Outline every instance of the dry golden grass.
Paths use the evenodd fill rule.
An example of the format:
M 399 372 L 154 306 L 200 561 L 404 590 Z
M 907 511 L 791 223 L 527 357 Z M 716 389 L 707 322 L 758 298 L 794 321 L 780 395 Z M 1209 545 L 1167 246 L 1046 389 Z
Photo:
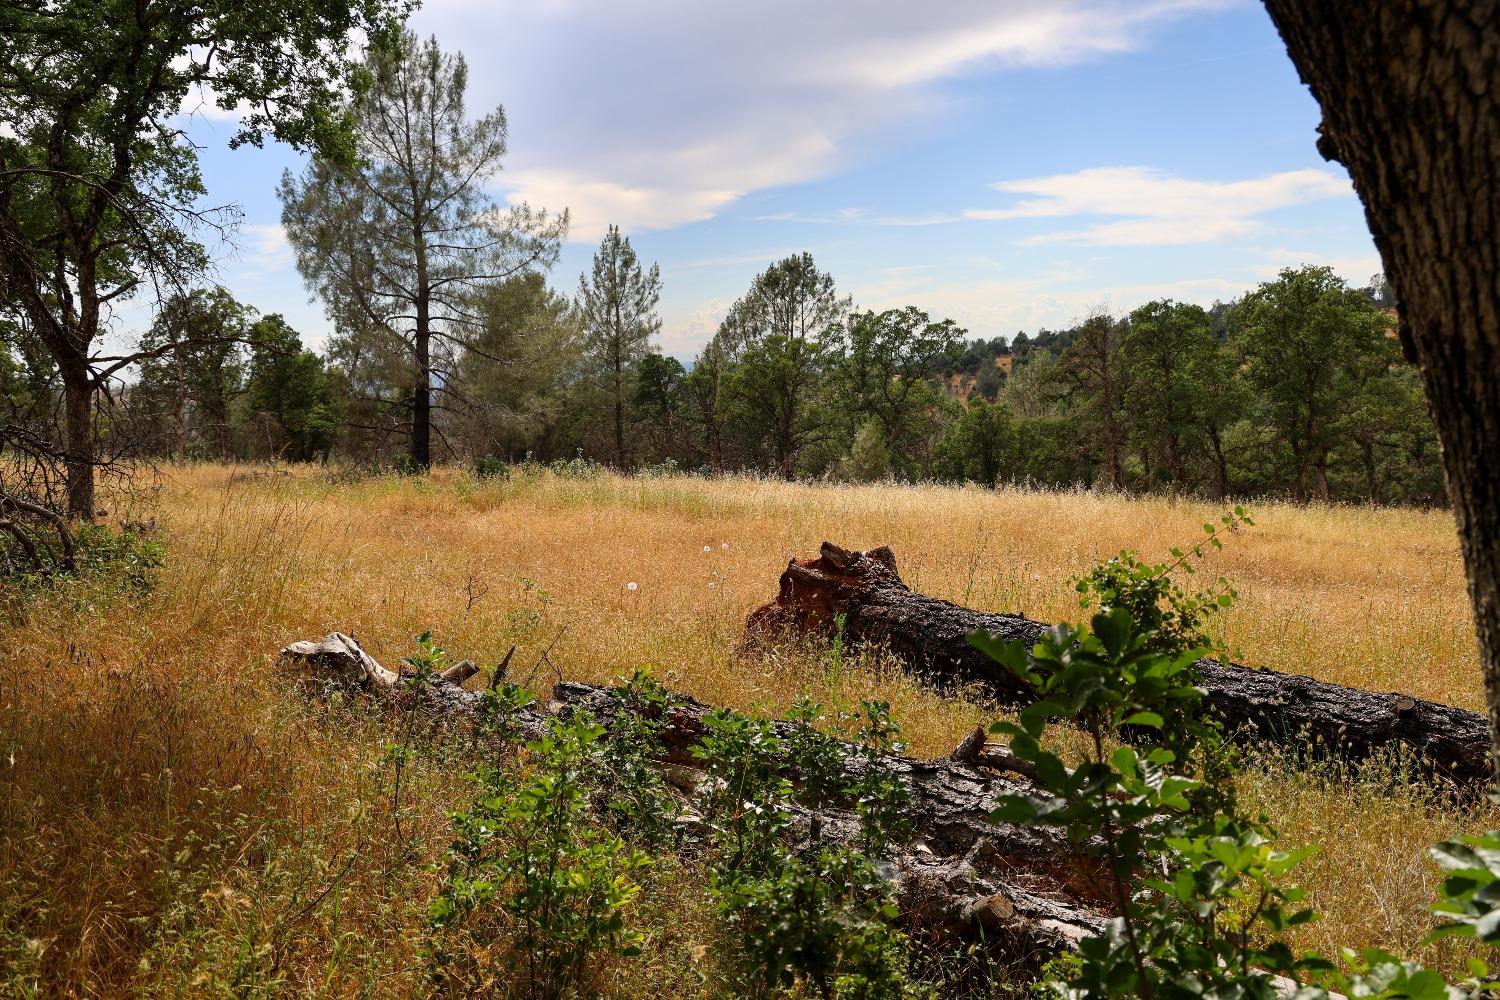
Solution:
M 895 671 L 856 665 L 833 677 L 815 656 L 754 663 L 732 655 L 746 612 L 771 596 L 784 561 L 829 539 L 854 548 L 889 543 L 913 588 L 964 603 L 1055 620 L 1078 612 L 1067 577 L 1126 546 L 1152 557 L 1197 538 L 1216 507 L 1188 501 L 940 488 L 801 486 L 750 480 L 531 476 L 479 483 L 448 469 L 423 480 L 377 478 L 338 483 L 322 472 L 271 473 L 207 466 L 171 472 L 159 499 L 168 557 L 155 590 L 141 598 L 80 584 L 32 599 L 6 631 L 0 667 L 0 962 L 14 985 L 38 978 L 49 992 L 95 995 L 297 994 L 390 996 L 422 993 L 418 931 L 446 836 L 446 812 L 465 800 L 460 761 L 437 750 L 420 758 L 400 802 L 393 802 L 380 720 L 313 707 L 269 680 L 278 647 L 338 629 L 354 633 L 379 660 L 394 664 L 428 628 L 453 652 L 493 664 L 515 644 L 514 672 L 544 688 L 556 675 L 599 682 L 650 664 L 665 683 L 713 703 L 779 712 L 805 691 L 847 699 L 876 692 L 890 701 L 917 754 L 943 755 L 986 714 L 975 704 L 925 691 Z M 1243 599 L 1221 627 L 1241 658 L 1368 688 L 1392 688 L 1477 709 L 1482 704 L 1476 650 L 1451 516 L 1438 512 L 1259 506 L 1256 523 L 1203 566 L 1237 583 Z M 1325 850 L 1303 873 L 1326 917 L 1302 938 L 1311 947 L 1382 944 L 1455 969 L 1460 951 L 1421 945 L 1436 877 L 1422 855 L 1427 843 L 1496 818 L 1458 812 L 1401 786 L 1351 785 L 1257 760 L 1244 778 L 1247 797 L 1268 814 L 1288 845 L 1317 842 Z M 642 905 L 655 946 L 620 972 L 622 995 L 694 992 L 708 920 L 669 891 L 670 881 Z M 395 808 L 403 810 L 403 839 L 391 831 Z

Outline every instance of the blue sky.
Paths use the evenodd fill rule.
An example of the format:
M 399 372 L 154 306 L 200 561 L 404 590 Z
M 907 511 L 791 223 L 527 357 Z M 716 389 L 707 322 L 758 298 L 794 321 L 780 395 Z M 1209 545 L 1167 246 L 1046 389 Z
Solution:
M 986 337 L 1064 325 L 1101 304 L 1121 311 L 1162 295 L 1208 305 L 1300 263 L 1327 264 L 1358 285 L 1380 268 L 1361 210 L 1342 167 L 1322 161 L 1313 147 L 1318 114 L 1259 3 L 1239 0 L 820 0 L 769 0 L 753 5 L 681 0 L 429 0 L 410 23 L 469 60 L 471 110 L 503 105 L 510 120 L 510 156 L 490 186 L 496 199 L 573 212 L 573 231 L 550 281 L 571 293 L 605 225 L 616 221 L 663 274 L 663 349 L 691 358 L 755 274 L 781 255 L 808 249 L 861 307 L 915 305 Z M 190 120 L 213 203 L 238 202 L 245 214 L 237 249 L 220 261 L 218 280 L 261 312 L 281 312 L 316 345 L 330 332 L 319 303 L 309 303 L 278 225 L 277 178 L 302 160 L 285 148 L 226 150 L 232 123 L 198 115 Z

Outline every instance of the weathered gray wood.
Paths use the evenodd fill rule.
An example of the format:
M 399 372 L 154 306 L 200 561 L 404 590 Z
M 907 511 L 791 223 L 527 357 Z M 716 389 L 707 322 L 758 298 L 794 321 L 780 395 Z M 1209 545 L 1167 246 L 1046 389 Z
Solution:
M 1004 961 L 1029 970 L 1085 937 L 1102 932 L 1107 920 L 1103 869 L 1052 831 L 991 822 L 989 816 L 1004 794 L 1039 794 L 1023 779 L 995 773 L 966 760 L 921 761 L 897 754 L 881 754 L 880 763 L 900 778 L 910 793 L 911 839 L 895 851 L 886 871 L 897 889 L 907 927 L 927 941 L 983 940 Z M 362 693 L 425 713 L 448 725 L 472 719 L 483 695 L 465 690 L 443 675 L 434 675 L 421 684 L 403 683 L 402 676 L 382 667 L 349 636 L 335 632 L 320 642 L 295 642 L 282 650 L 278 666 L 314 692 Z M 547 706 L 523 712 L 515 721 L 522 731 L 537 734 L 547 718 L 587 711 L 608 733 L 632 710 L 608 688 L 565 681 L 556 685 Z M 675 784 L 692 786 L 698 762 L 691 752 L 705 734 L 703 719 L 711 707 L 677 694 L 663 734 L 665 753 L 661 763 Z M 825 838 L 853 838 L 859 823 L 851 813 L 838 809 L 797 807 L 797 828 L 806 831 L 815 824 Z M 776 723 L 785 734 L 791 723 Z
M 1049 626 L 1017 614 L 981 612 L 913 592 L 900 578 L 890 548 L 851 552 L 825 541 L 817 559 L 791 561 L 781 577 L 778 597 L 749 616 L 748 641 L 758 643 L 785 632 L 799 634 L 830 633 L 841 615 L 846 642 L 884 647 L 916 673 L 945 684 L 976 684 L 1001 703 L 1022 704 L 1032 695 L 1010 672 L 971 646 L 964 636 L 980 628 L 1012 641 L 1035 643 Z M 1400 750 L 1425 770 L 1473 789 L 1490 783 L 1489 728 L 1484 715 L 1401 694 L 1365 691 L 1303 676 L 1206 660 L 1198 664 L 1206 705 L 1239 737 L 1269 738 L 1358 760 L 1380 750 Z

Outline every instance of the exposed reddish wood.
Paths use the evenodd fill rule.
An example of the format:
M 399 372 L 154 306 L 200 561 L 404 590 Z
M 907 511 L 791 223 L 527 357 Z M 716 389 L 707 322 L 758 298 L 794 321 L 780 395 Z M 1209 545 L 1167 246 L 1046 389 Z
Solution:
M 752 613 L 747 624 L 747 639 L 752 645 L 788 633 L 799 636 L 830 634 L 841 619 L 846 642 L 882 647 L 918 674 L 944 684 L 977 684 L 1001 703 L 1022 704 L 1032 695 L 1010 672 L 972 647 L 964 637 L 973 629 L 984 629 L 1011 641 L 1035 643 L 1048 626 L 1018 614 L 981 612 L 912 592 L 900 578 L 893 553 L 886 546 L 859 553 L 825 542 L 817 558 L 791 561 L 781 577 L 778 598 Z M 1207 704 L 1235 735 L 1274 739 L 1323 752 L 1334 750 L 1356 761 L 1380 750 L 1396 750 L 1413 757 L 1422 768 L 1468 787 L 1481 787 L 1490 781 L 1490 737 L 1486 718 L 1475 713 L 1397 693 L 1372 692 L 1316 680 L 1311 677 L 1206 660 L 1197 664 Z

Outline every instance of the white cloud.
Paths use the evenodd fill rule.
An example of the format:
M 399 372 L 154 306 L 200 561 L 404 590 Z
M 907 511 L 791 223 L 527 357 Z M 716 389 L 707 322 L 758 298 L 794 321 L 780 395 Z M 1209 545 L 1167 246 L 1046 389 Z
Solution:
M 668 310 L 663 317 L 663 332 L 658 349 L 665 354 L 683 357 L 695 356 L 714 334 L 731 304 L 731 299 L 714 298 L 696 304 L 685 310 Z
M 1027 196 L 1009 208 L 966 210 L 963 217 L 974 220 L 1006 220 L 1093 216 L 1117 217 L 1117 221 L 1095 223 L 1087 227 L 1035 235 L 1016 241 L 1024 246 L 1060 243 L 1118 246 L 1154 246 L 1219 242 L 1261 231 L 1265 225 L 1257 216 L 1321 198 L 1353 196 L 1349 180 L 1331 171 L 1313 168 L 1283 172 L 1243 181 L 1204 181 L 1181 178 L 1148 167 L 1096 167 L 1048 177 L 997 182 L 991 186 L 997 191 Z
M 1252 252 L 1267 259 L 1265 264 L 1254 267 L 1254 273 L 1262 280 L 1271 280 L 1276 278 L 1283 268 L 1305 265 L 1327 266 L 1346 281 L 1357 287 L 1364 286 L 1370 277 L 1383 271 L 1383 264 L 1377 252 L 1349 255 L 1328 255 L 1315 251 L 1280 248 L 1252 248 Z
M 995 66 L 1069 64 L 1141 46 L 1151 30 L 1169 19 L 1231 0 L 953 0 L 925 5 L 896 0 L 809 4 L 802 0 L 770 0 L 754 5 L 651 0 L 625 5 L 603 0 L 504 1 L 430 0 L 413 18 L 414 28 L 464 48 L 466 39 L 522 39 L 495 58 L 492 50 L 469 44 L 470 106 L 477 113 L 504 102 L 511 124 L 511 161 L 496 183 L 509 200 L 573 213 L 572 239 L 591 243 L 611 221 L 633 230 L 665 229 L 711 218 L 749 192 L 816 179 L 841 166 L 857 143 L 892 125 L 932 113 L 939 103 L 930 85 L 941 78 Z M 946 219 L 892 220 L 885 224 L 932 223 Z
M 240 241 L 242 245 L 234 253 L 234 259 L 245 266 L 235 272 L 235 278 L 242 280 L 256 280 L 290 270 L 294 262 L 294 255 L 283 227 L 279 224 L 246 224 L 240 227 L 240 234 L 248 239 Z
M 560 169 L 535 169 L 507 175 L 510 204 L 523 202 L 559 211 L 565 206 L 571 213 L 570 236 L 573 240 L 591 242 L 600 238 L 609 224 L 619 225 L 626 232 L 673 227 L 712 218 L 718 210 L 743 193 L 735 190 L 700 190 L 677 192 L 658 186 L 634 186 L 590 176 L 580 171 Z
M 853 288 L 855 296 L 862 306 L 875 309 L 896 308 L 914 304 L 938 316 L 949 317 L 977 335 L 1013 335 L 1016 331 L 1066 327 L 1099 306 L 1116 313 L 1127 312 L 1148 301 L 1167 298 L 1207 305 L 1217 299 L 1228 299 L 1245 291 L 1249 284 L 1216 277 L 1164 280 L 1159 282 L 1100 284 L 1092 271 L 1061 263 L 1043 272 L 1021 278 L 932 283 L 918 280 L 916 275 L 890 274 L 892 280 Z

